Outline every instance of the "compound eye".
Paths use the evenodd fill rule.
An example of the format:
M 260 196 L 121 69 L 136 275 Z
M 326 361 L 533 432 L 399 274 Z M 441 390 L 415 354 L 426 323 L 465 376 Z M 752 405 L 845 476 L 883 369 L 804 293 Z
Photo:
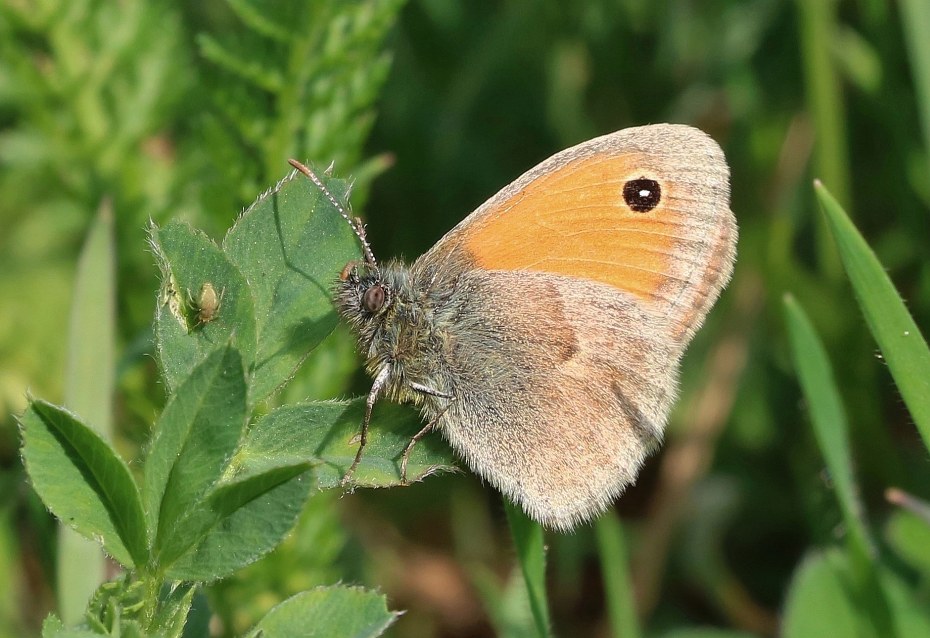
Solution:
M 379 283 L 370 287 L 363 293 L 362 300 L 362 305 L 364 309 L 370 313 L 375 314 L 380 311 L 384 304 L 385 300 L 385 290 Z

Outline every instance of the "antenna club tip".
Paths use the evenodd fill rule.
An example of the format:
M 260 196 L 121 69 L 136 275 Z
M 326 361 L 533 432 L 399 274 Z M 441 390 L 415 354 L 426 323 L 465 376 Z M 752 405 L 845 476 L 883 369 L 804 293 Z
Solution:
M 294 168 L 305 175 L 310 176 L 312 172 L 311 172 L 309 168 L 300 162 L 294 159 L 288 159 L 288 163 Z

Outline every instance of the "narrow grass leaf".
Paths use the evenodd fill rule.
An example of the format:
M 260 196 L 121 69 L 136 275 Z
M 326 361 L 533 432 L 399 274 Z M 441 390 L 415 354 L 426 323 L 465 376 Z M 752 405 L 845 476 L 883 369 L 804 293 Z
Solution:
M 849 426 L 827 353 L 811 322 L 799 304 L 790 295 L 785 298 L 786 320 L 793 359 L 810 413 L 816 439 L 824 457 L 843 517 L 850 559 L 850 578 L 858 604 L 869 611 L 869 618 L 879 636 L 894 636 L 892 623 L 885 594 L 876 578 L 875 567 L 876 551 L 866 526 L 852 468 L 851 450 L 848 436 Z
M 115 248 L 112 204 L 104 200 L 90 227 L 78 261 L 68 327 L 68 353 L 64 389 L 64 406 L 80 416 L 105 439 L 112 439 L 113 403 L 115 381 L 116 299 Z M 106 577 L 106 560 L 97 544 L 84 538 L 66 526 L 61 526 L 58 539 L 57 584 L 58 608 L 65 623 L 74 624 L 82 618 L 88 598 Z
M 239 442 L 246 420 L 246 390 L 241 360 L 236 349 L 229 347 L 213 353 L 197 367 L 169 401 L 157 423 L 145 464 L 144 500 L 149 523 L 157 531 L 154 541 L 154 549 L 159 566 L 164 567 L 178 556 L 169 550 L 187 541 L 187 537 L 194 531 L 191 516 L 204 507 L 203 499 L 221 477 Z
M 538 636 L 544 638 L 551 635 L 551 625 L 546 592 L 545 570 L 546 562 L 544 536 L 541 526 L 527 517 L 519 507 L 505 500 L 504 504 L 511 535 L 527 588 L 531 608 Z
M 34 487 L 46 506 L 64 523 L 86 537 L 100 543 L 108 554 L 127 567 L 146 565 L 147 558 L 147 538 L 145 518 L 138 489 L 127 466 L 101 437 L 64 409 L 40 400 L 33 400 L 25 414 L 20 419 L 23 444 L 22 453 L 27 472 Z
M 311 350 L 334 329 L 337 319 L 331 300 L 331 288 L 347 262 L 361 258 L 360 245 L 351 228 L 327 197 L 307 177 L 292 172 L 245 211 L 226 236 L 223 246 L 227 256 L 250 283 L 255 302 L 257 349 L 251 391 L 252 401 L 262 400 L 286 382 Z M 338 201 L 346 201 L 347 184 L 322 175 L 327 187 Z
M 814 185 L 823 211 L 838 247 L 842 260 L 869 328 L 877 342 L 897 386 L 924 441 L 925 446 L 930 450 L 930 349 L 878 259 L 833 196 L 818 182 Z
M 917 96 L 917 105 L 923 137 L 926 167 L 930 170 L 930 4 L 924 0 L 902 0 L 899 4 L 903 31 L 908 49 L 910 65 Z
M 832 50 L 835 40 L 835 33 L 838 28 L 835 2 L 823 0 L 795 0 L 800 34 L 800 51 L 805 83 L 805 97 L 817 136 L 814 151 L 815 172 L 834 185 L 840 197 L 844 202 L 849 200 L 850 173 L 846 137 L 846 118 L 842 94 L 842 89 L 836 66 L 836 58 Z M 817 257 L 821 272 L 834 281 L 842 273 L 834 245 L 829 240 L 827 229 L 820 222 L 817 226 Z
M 630 578 L 628 556 L 624 532 L 618 516 L 612 510 L 599 517 L 595 523 L 595 531 L 604 583 L 605 599 L 613 634 L 617 638 L 636 638 L 641 635 L 637 616 L 632 583 Z
M 525 581 L 519 565 L 513 565 L 502 582 L 500 574 L 489 566 L 471 569 L 470 580 L 480 598 L 483 608 L 488 615 L 494 635 L 512 638 L 534 638 L 538 635 L 530 603 Z
M 15 508 L 7 506 L 0 506 L 0 635 L 12 633 L 22 605 L 18 590 L 21 588 L 22 579 L 21 534 L 23 514 Z M 0 478 L 0 493 L 7 494 L 21 488 L 22 480 L 20 472 L 5 472 L 6 476 Z
M 386 596 L 357 587 L 331 586 L 318 588 L 297 594 L 271 609 L 249 634 L 248 638 L 282 638 L 293 636 L 328 638 L 374 638 L 383 634 L 401 614 L 387 610 Z
M 788 294 L 784 300 L 786 320 L 793 359 L 809 411 L 816 439 L 826 463 L 830 478 L 840 506 L 852 549 L 862 563 L 862 569 L 868 569 L 869 558 L 873 553 L 872 542 L 863 520 L 862 509 L 852 468 L 852 457 L 848 434 L 849 427 L 847 418 L 826 351 L 809 318 L 794 298 Z

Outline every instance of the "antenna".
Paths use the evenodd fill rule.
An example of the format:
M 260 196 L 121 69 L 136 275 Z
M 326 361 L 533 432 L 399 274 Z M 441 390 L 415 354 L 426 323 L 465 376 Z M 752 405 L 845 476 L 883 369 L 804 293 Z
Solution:
M 288 159 L 290 165 L 310 179 L 320 190 L 348 223 L 360 241 L 362 245 L 366 263 L 372 267 L 377 268 L 377 263 L 366 237 L 365 229 L 359 218 L 350 217 L 344 206 L 340 204 L 318 176 L 308 167 L 294 159 Z

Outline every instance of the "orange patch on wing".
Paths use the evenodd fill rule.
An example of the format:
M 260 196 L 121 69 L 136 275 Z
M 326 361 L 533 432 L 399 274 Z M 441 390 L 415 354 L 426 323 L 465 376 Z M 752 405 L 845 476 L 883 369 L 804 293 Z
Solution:
M 654 298 L 664 285 L 686 283 L 669 281 L 678 244 L 688 236 L 686 214 L 675 206 L 675 199 L 668 182 L 646 172 L 645 176 L 659 181 L 663 198 L 656 208 L 645 213 L 632 211 L 624 201 L 623 188 L 626 181 L 644 176 L 641 155 L 627 154 L 620 156 L 597 155 L 572 161 L 552 173 L 538 177 L 467 230 L 465 245 L 479 267 L 491 270 L 531 270 L 584 278 L 608 284 L 643 298 Z

